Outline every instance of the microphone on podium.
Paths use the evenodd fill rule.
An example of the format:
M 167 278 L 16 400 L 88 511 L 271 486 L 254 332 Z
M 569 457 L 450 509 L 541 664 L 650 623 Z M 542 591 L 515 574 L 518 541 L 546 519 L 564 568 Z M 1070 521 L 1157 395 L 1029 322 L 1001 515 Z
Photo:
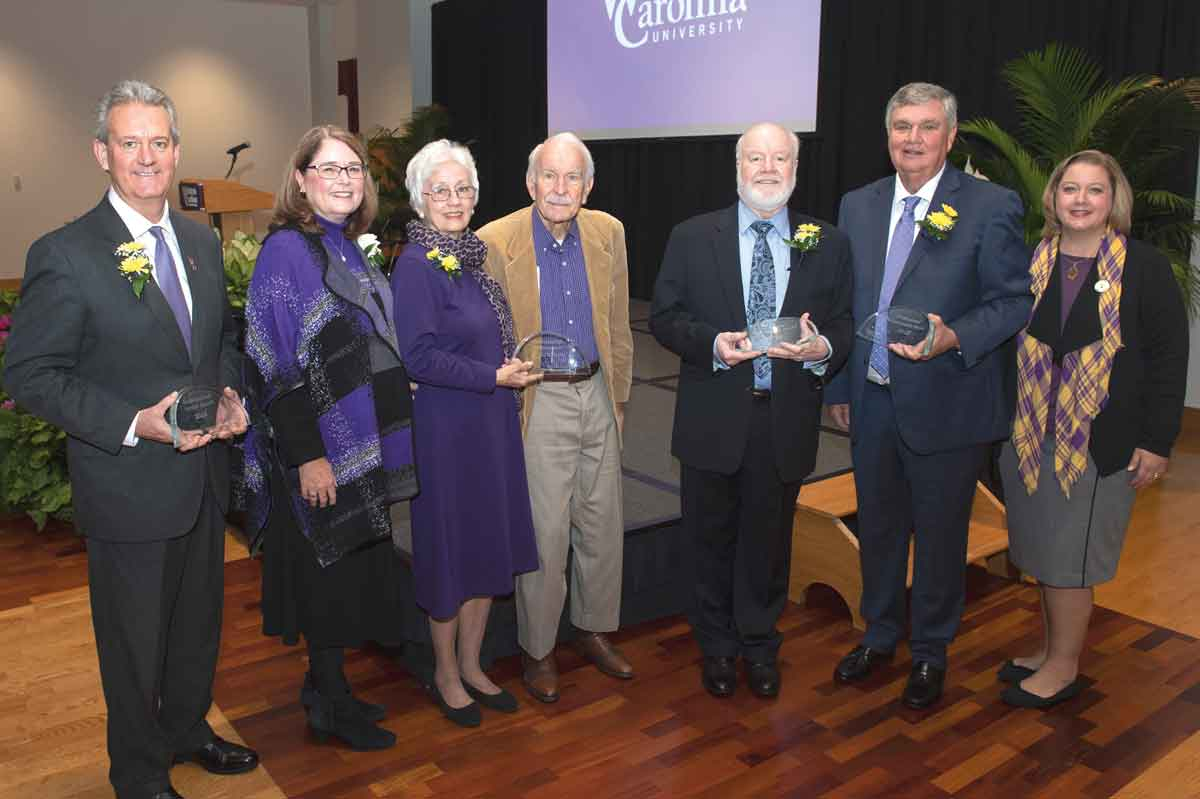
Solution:
M 227 154 L 231 156 L 231 161 L 230 166 L 225 177 L 228 179 L 232 173 L 234 167 L 240 152 L 251 147 L 250 142 L 244 141 L 241 143 L 233 146 L 226 151 Z

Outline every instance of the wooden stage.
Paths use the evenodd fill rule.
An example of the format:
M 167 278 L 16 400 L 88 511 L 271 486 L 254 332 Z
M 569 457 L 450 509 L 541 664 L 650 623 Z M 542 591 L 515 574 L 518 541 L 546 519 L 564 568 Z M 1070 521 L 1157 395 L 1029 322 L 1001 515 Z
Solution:
M 318 744 L 305 728 L 297 689 L 305 667 L 302 651 L 260 636 L 258 615 L 259 569 L 232 540 L 226 570 L 225 628 L 211 721 L 220 733 L 258 748 L 264 765 L 250 776 L 215 778 L 188 764 L 172 771 L 173 783 L 189 799 L 437 797 L 879 797 L 1142 797 L 1164 799 L 1200 797 L 1200 477 L 1200 412 L 1189 410 L 1168 478 L 1139 496 L 1118 579 L 1100 589 L 1083 665 L 1088 687 L 1079 697 L 1050 711 L 1015 710 L 1001 704 L 994 671 L 1005 658 L 1025 650 L 1039 629 L 1036 589 L 972 569 L 964 625 L 951 650 L 946 699 L 931 714 L 906 711 L 897 701 L 910 665 L 905 656 L 861 687 L 838 687 L 831 679 L 832 666 L 858 640 L 845 607 L 819 588 L 810 607 L 789 606 L 783 619 L 783 692 L 777 701 L 757 700 L 742 685 L 732 700 L 711 699 L 699 684 L 699 654 L 682 617 L 641 625 L 616 635 L 639 671 L 635 681 L 612 681 L 565 652 L 562 700 L 550 707 L 525 699 L 515 658 L 500 662 L 495 675 L 522 700 L 522 710 L 511 717 L 485 711 L 484 725 L 473 732 L 453 727 L 385 651 L 352 652 L 347 671 L 365 697 L 387 705 L 399 745 L 382 753 L 354 753 L 336 744 Z M 69 529 L 38 535 L 24 522 L 10 522 L 0 536 L 0 797 L 69 799 L 112 797 L 106 778 L 104 714 L 88 609 L 85 554 Z

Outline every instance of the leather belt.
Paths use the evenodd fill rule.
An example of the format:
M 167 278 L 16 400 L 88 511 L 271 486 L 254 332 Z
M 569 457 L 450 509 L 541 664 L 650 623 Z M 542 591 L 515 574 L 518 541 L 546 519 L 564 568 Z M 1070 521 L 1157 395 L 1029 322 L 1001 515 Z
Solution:
M 757 400 L 769 400 L 771 397 L 771 389 L 765 389 L 751 388 L 749 390 L 752 397 Z
M 597 361 L 588 365 L 586 373 L 582 371 L 569 374 L 557 373 L 545 373 L 542 377 L 542 382 L 562 382 L 570 384 L 578 383 L 586 381 L 592 378 L 600 369 L 600 363 Z

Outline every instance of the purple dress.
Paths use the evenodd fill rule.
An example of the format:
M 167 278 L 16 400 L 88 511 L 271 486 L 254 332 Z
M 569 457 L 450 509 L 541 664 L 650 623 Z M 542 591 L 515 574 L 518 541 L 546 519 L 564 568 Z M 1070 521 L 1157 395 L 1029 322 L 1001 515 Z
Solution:
M 495 370 L 504 362 L 498 318 L 477 281 L 465 273 L 451 278 L 426 258 L 424 247 L 409 243 L 396 260 L 391 280 L 399 347 L 409 375 L 419 386 L 415 393 L 413 419 L 416 458 L 421 490 L 411 503 L 414 584 L 417 603 L 434 619 L 451 618 L 466 599 L 512 593 L 515 575 L 538 567 L 518 412 L 512 389 L 495 386 Z

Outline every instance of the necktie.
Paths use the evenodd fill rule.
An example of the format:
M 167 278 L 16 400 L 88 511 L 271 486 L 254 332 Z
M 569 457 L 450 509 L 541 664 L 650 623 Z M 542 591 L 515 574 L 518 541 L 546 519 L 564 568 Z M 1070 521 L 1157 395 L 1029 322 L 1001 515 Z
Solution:
M 773 257 L 766 237 L 773 226 L 767 221 L 758 221 L 750 225 L 756 236 L 752 256 L 747 307 L 747 324 L 752 325 L 760 321 L 774 318 L 776 314 L 776 284 Z M 771 367 L 770 358 L 764 354 L 756 358 L 753 363 L 755 375 L 755 389 L 771 389 Z
M 153 226 L 150 231 L 156 239 L 155 262 L 155 280 L 174 315 L 190 357 L 191 353 L 191 319 L 178 276 L 174 259 L 167 244 L 162 226 Z
M 901 273 L 913 246 L 915 237 L 915 207 L 920 198 L 915 195 L 904 198 L 904 209 L 895 226 L 885 261 L 884 271 L 877 310 L 882 315 L 876 319 L 875 340 L 870 353 L 870 366 L 885 380 L 889 378 L 889 365 L 887 345 L 887 328 L 886 319 L 882 316 L 890 307 Z

